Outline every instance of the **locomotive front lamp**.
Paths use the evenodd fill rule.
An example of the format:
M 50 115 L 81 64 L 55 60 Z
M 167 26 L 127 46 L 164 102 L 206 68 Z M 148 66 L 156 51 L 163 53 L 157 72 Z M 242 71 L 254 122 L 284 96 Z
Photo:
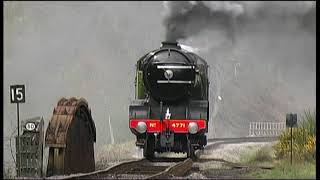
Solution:
M 136 129 L 139 133 L 143 133 L 146 132 L 147 126 L 145 122 L 138 122 Z
M 196 134 L 198 130 L 198 126 L 197 123 L 193 122 L 189 123 L 188 127 L 189 133 L 194 134 Z

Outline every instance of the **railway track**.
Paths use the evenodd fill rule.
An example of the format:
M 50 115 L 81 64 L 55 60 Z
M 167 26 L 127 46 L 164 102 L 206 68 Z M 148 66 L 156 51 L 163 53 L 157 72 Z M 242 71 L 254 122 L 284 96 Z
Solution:
M 186 174 L 191 170 L 194 162 L 200 163 L 209 161 L 214 162 L 221 162 L 228 166 L 235 171 L 245 171 L 249 169 L 259 168 L 263 168 L 268 169 L 268 167 L 252 167 L 239 164 L 231 162 L 221 159 L 198 159 L 194 161 L 189 158 L 159 158 L 151 161 L 146 159 L 141 159 L 123 162 L 115 165 L 106 169 L 83 174 L 75 174 L 67 176 L 56 176 L 45 178 L 48 179 L 162 179 L 178 177 L 184 176 Z M 207 149 L 212 148 L 216 148 L 222 144 L 234 143 L 249 142 L 262 142 L 275 141 L 278 137 L 244 137 L 240 138 L 229 138 L 209 139 L 208 144 L 205 148 Z M 198 158 L 204 151 L 200 150 L 195 152 Z
M 146 159 L 142 159 L 130 161 L 123 162 L 106 169 L 89 173 L 81 174 L 77 174 L 66 176 L 54 176 L 45 179 L 161 179 L 178 176 L 182 176 L 191 169 L 193 161 L 189 158 L 161 158 L 150 161 Z

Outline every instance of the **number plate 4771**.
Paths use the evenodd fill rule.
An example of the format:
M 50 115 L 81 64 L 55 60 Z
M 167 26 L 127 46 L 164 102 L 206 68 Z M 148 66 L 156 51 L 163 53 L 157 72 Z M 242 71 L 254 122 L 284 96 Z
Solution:
M 186 124 L 184 123 L 172 123 L 172 127 L 175 128 L 185 128 L 186 126 Z

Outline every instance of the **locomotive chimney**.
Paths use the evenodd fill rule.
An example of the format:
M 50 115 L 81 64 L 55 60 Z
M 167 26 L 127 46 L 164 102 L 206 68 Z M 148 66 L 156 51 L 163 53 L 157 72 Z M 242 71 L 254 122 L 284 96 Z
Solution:
M 163 41 L 161 47 L 162 48 L 170 48 L 181 49 L 181 48 L 176 41 Z

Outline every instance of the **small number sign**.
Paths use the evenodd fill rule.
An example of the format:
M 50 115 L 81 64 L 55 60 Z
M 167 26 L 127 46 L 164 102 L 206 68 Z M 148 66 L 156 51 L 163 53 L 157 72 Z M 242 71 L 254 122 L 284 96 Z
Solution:
M 28 131 L 33 131 L 36 127 L 35 123 L 30 122 L 25 125 L 27 126 L 25 126 Z
M 24 103 L 25 101 L 25 86 L 23 85 L 14 85 L 10 86 L 10 95 L 11 103 Z

